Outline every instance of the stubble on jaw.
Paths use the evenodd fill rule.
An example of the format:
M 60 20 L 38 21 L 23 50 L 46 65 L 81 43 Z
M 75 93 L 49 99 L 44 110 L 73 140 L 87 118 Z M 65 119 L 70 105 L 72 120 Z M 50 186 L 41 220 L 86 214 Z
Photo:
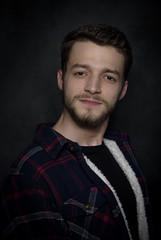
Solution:
M 93 129 L 99 127 L 108 119 L 110 114 L 113 109 L 109 109 L 109 105 L 108 102 L 98 96 L 90 96 L 86 94 L 82 94 L 80 95 L 76 95 L 70 102 L 69 99 L 65 96 L 63 96 L 64 100 L 64 106 L 72 118 L 80 127 L 88 129 Z M 102 112 L 99 117 L 98 115 L 97 117 L 93 115 L 93 109 L 89 108 L 86 109 L 87 112 L 81 116 L 75 107 L 73 107 L 73 103 L 77 100 L 83 98 L 84 98 L 98 101 L 100 103 L 105 105 L 105 107 L 106 111 L 102 111 Z

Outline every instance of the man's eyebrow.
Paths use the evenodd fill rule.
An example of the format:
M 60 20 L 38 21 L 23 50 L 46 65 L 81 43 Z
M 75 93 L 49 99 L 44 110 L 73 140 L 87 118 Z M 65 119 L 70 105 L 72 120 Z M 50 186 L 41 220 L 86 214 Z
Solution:
M 87 69 L 92 68 L 87 64 L 77 64 L 79 63 L 75 64 L 72 66 L 72 69 L 76 68 L 80 68 L 78 67 L 83 68 L 89 68 Z
M 120 74 L 119 71 L 118 71 L 114 69 L 105 68 L 104 70 L 103 68 L 103 72 L 106 72 L 114 74 L 119 76 L 120 78 Z
M 102 68 L 102 73 L 111 73 L 119 76 L 120 78 L 120 74 L 119 71 L 118 71 L 115 69 L 104 68 L 103 70 Z M 72 68 L 72 69 L 77 68 L 78 68 L 81 67 L 79 68 L 91 69 L 91 66 L 87 64 L 81 64 L 77 63 L 73 65 Z

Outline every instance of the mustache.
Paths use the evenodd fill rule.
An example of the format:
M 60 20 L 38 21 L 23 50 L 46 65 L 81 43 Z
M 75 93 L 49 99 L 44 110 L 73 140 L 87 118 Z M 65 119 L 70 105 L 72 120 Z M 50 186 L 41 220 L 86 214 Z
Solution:
M 98 96 L 93 96 L 86 94 L 79 94 L 81 95 L 77 95 L 73 98 L 76 99 L 81 99 L 82 98 L 94 100 L 98 101 L 98 102 L 107 104 L 109 103 L 102 98 Z

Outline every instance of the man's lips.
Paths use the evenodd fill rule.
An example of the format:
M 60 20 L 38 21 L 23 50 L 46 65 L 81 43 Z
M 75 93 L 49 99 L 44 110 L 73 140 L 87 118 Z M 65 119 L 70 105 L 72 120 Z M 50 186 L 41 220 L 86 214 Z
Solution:
M 80 99 L 78 100 L 87 105 L 96 106 L 100 105 L 101 103 L 91 99 Z

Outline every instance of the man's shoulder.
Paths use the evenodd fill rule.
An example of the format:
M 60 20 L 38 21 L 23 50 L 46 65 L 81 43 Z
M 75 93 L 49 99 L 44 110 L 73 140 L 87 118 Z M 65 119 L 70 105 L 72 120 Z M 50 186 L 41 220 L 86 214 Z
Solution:
M 48 163 L 51 159 L 49 155 L 47 153 L 43 148 L 43 147 L 34 142 L 33 142 L 27 146 L 18 156 L 16 160 L 14 161 L 9 169 L 8 175 L 26 175 L 32 177 L 34 176 L 35 172 L 43 166 L 43 165 Z
M 39 124 L 37 127 L 33 137 L 33 141 L 21 152 L 11 166 L 8 173 L 10 175 L 23 175 L 32 178 L 38 174 L 43 177 L 44 175 L 49 173 L 51 171 L 57 166 L 56 162 L 58 161 L 60 166 L 61 162 L 63 165 L 63 159 L 67 153 L 66 153 L 64 145 L 68 142 L 64 137 L 52 129 L 52 124 L 48 123 L 46 124 Z

